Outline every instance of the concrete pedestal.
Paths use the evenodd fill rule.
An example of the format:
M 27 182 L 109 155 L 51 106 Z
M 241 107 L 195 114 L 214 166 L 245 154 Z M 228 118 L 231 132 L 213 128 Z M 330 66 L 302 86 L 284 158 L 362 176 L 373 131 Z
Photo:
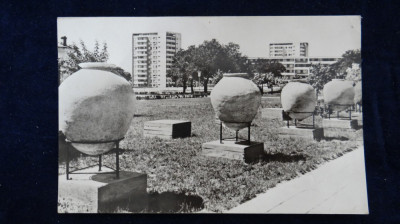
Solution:
M 322 125 L 324 129 L 324 136 L 328 138 L 346 138 L 348 139 L 354 137 L 355 133 L 355 130 L 358 126 L 358 120 L 354 119 L 351 120 L 347 119 L 342 119 L 332 118 L 330 119 L 323 119 Z
M 363 126 L 363 114 L 359 112 L 353 112 L 352 115 L 352 119 L 358 120 L 357 121 L 357 128 L 362 128 Z
M 206 156 L 224 158 L 243 161 L 247 163 L 256 162 L 263 156 L 264 152 L 264 143 L 256 142 L 250 142 L 244 141 L 236 143 L 234 140 L 222 140 L 222 145 L 218 139 L 217 141 L 207 142 L 202 145 L 202 155 Z
M 289 128 L 287 127 L 282 127 L 278 129 L 278 133 L 280 137 L 289 138 L 300 138 L 319 141 L 320 140 L 324 137 L 324 129 L 320 128 L 304 128 L 300 127 L 290 126 Z
M 283 120 L 282 115 L 283 109 L 281 108 L 262 108 L 261 110 L 262 118 L 270 119 L 274 119 Z
M 149 121 L 144 123 L 144 137 L 157 137 L 165 139 L 182 138 L 191 136 L 191 123 L 190 121 L 182 120 L 156 120 L 154 121 Z
M 115 180 L 115 174 L 70 174 L 71 180 L 67 180 L 65 175 L 59 176 L 58 189 L 58 200 L 59 204 L 58 209 L 58 213 L 95 213 L 104 212 L 108 210 L 110 206 L 117 207 L 119 203 L 125 203 L 118 207 L 126 207 L 126 203 L 134 203 L 135 205 L 129 207 L 137 207 L 145 209 L 147 206 L 146 196 L 147 180 L 147 175 L 133 172 L 120 171 L 120 178 Z M 79 171 L 82 172 L 98 172 L 98 167 L 93 167 Z M 109 172 L 113 170 L 103 167 L 101 172 Z
M 358 123 L 356 119 L 349 120 L 349 119 L 332 118 L 330 119 L 323 119 L 322 124 L 323 128 L 336 128 L 349 129 L 353 129 L 357 128 L 357 125 Z

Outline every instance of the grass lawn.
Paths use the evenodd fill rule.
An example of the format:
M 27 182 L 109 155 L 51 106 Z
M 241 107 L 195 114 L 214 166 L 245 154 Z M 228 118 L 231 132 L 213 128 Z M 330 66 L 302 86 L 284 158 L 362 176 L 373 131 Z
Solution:
M 177 99 L 142 101 L 138 101 L 137 112 L 125 139 L 121 144 L 124 152 L 120 157 L 120 166 L 122 170 L 148 173 L 148 192 L 173 192 L 178 194 L 195 195 L 202 198 L 206 210 L 218 212 L 234 207 L 273 187 L 280 182 L 292 179 L 316 168 L 319 164 L 338 157 L 360 145 L 362 137 L 362 130 L 358 130 L 357 138 L 344 141 L 335 140 L 315 142 L 296 139 L 291 140 L 279 138 L 275 132 L 276 128 L 281 127 L 284 123 L 274 120 L 262 119 L 259 113 L 253 123 L 251 140 L 265 142 L 265 157 L 261 162 L 254 164 L 247 164 L 243 162 L 224 159 L 204 157 L 200 155 L 202 143 L 219 139 L 219 125 L 215 123 L 214 114 L 209 98 L 196 98 L 194 99 Z M 144 121 L 159 119 L 186 119 L 192 121 L 192 137 L 183 139 L 163 140 L 156 138 L 143 138 Z M 96 157 L 79 157 L 70 164 L 80 167 L 96 162 Z M 114 163 L 114 155 L 104 157 L 104 163 L 110 166 Z M 65 173 L 65 162 L 60 162 L 60 174 Z M 247 130 L 242 130 L 239 134 L 246 139 Z M 234 135 L 233 131 L 225 129 L 224 133 Z M 268 103 L 263 99 L 263 107 L 268 107 Z M 321 119 L 316 119 L 318 124 Z

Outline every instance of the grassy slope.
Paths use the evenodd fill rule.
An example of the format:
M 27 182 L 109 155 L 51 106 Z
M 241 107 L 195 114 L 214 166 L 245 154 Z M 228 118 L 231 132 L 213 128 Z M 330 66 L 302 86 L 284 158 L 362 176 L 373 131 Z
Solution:
M 266 158 L 258 164 L 246 164 L 242 162 L 223 159 L 207 158 L 200 155 L 202 143 L 219 139 L 219 127 L 215 122 L 214 115 L 209 98 L 192 99 L 138 101 L 137 115 L 133 120 L 131 127 L 121 145 L 126 151 L 121 155 L 120 164 L 122 170 L 141 172 L 148 174 L 148 192 L 172 192 L 198 195 L 203 198 L 206 210 L 217 211 L 226 210 L 254 197 L 258 193 L 264 192 L 281 181 L 288 180 L 316 168 L 318 164 L 337 157 L 361 144 L 353 139 L 347 141 L 330 141 L 312 142 L 301 140 L 289 140 L 279 138 L 275 133 L 275 129 L 282 126 L 281 122 L 263 119 L 258 115 L 253 122 L 255 125 L 252 129 L 252 140 L 265 142 Z M 143 138 L 143 122 L 158 119 L 186 119 L 192 121 L 192 138 L 165 140 L 154 138 Z M 90 158 L 80 158 L 74 163 L 78 166 L 84 166 L 94 161 Z M 111 165 L 114 161 L 113 156 L 105 156 L 105 162 Z M 243 130 L 239 133 L 245 138 L 248 130 Z M 64 173 L 64 164 L 60 165 L 60 173 Z M 232 131 L 225 129 L 224 133 L 234 135 Z M 263 107 L 268 107 L 268 102 L 263 102 Z M 362 136 L 362 131 L 359 132 L 358 136 Z

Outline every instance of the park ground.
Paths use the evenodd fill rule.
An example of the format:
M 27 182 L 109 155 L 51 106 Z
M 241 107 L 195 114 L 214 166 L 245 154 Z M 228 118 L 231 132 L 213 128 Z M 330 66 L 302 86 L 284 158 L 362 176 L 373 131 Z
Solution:
M 130 128 L 121 144 L 124 153 L 120 156 L 120 166 L 122 170 L 139 172 L 148 174 L 148 181 L 147 192 L 156 194 L 169 193 L 200 197 L 202 201 L 202 207 L 193 207 L 186 205 L 182 205 L 181 212 L 195 212 L 203 209 L 214 212 L 221 212 L 235 207 L 276 186 L 278 183 L 292 179 L 315 169 L 321 164 L 339 157 L 355 149 L 362 144 L 362 130 L 357 130 L 356 135 L 348 140 L 337 140 L 333 139 L 318 141 L 280 138 L 275 131 L 283 125 L 282 121 L 262 118 L 260 112 L 253 121 L 251 141 L 264 142 L 265 154 L 260 162 L 252 164 L 220 158 L 205 157 L 201 155 L 201 147 L 203 143 L 219 139 L 219 125 L 215 120 L 215 116 L 209 98 L 194 98 L 192 99 L 177 99 L 138 101 L 135 115 Z M 192 136 L 188 138 L 168 140 L 164 140 L 157 138 L 143 138 L 144 121 L 168 119 L 190 120 L 192 124 Z M 75 167 L 83 167 L 96 163 L 96 157 L 85 157 L 76 152 L 76 157 L 71 165 Z M 63 174 L 65 170 L 65 161 L 63 147 L 60 146 L 60 155 L 59 174 Z M 263 98 L 262 107 L 280 107 L 279 102 L 274 102 L 269 98 Z M 104 163 L 113 167 L 114 157 L 110 155 L 104 157 Z M 247 130 L 242 130 L 239 135 L 246 138 Z M 233 131 L 224 128 L 224 133 L 234 135 Z M 317 116 L 316 121 L 317 125 L 321 125 L 321 118 Z M 129 211 L 129 208 L 119 208 L 119 211 Z

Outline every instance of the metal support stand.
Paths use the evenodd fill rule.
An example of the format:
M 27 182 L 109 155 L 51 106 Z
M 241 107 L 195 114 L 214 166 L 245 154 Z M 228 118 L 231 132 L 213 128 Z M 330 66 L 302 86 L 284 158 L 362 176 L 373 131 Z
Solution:
M 315 127 L 315 113 L 313 113 L 312 118 L 313 130 Z
M 289 111 L 285 112 L 285 111 L 283 112 L 288 114 L 291 113 L 305 113 L 312 114 L 312 125 L 314 129 L 315 127 L 315 113 L 316 113 L 315 111 L 311 112 L 295 112 Z M 294 122 L 296 128 L 297 126 L 297 119 L 294 119 Z M 288 128 L 290 127 L 289 122 L 289 120 L 287 120 L 286 123 Z
M 352 106 L 354 105 L 350 105 L 334 104 L 329 104 L 328 107 L 329 111 L 328 112 L 328 119 L 330 119 L 331 109 L 330 111 L 331 105 L 343 106 L 347 106 L 350 108 L 348 109 L 349 115 L 349 120 L 351 120 L 352 116 L 351 117 Z M 337 119 L 339 119 L 340 118 L 339 113 L 339 111 L 337 111 Z
M 222 136 L 222 128 L 223 130 L 222 124 L 222 120 L 220 123 L 220 142 L 222 145 L 222 139 L 223 141 Z
M 239 138 L 238 132 L 240 131 L 235 131 L 235 137 L 231 138 L 223 138 L 223 131 L 222 120 L 220 123 L 220 143 L 223 144 L 223 140 L 230 139 L 234 139 L 236 143 L 240 141 L 238 140 L 243 140 L 248 142 L 248 143 L 252 142 L 250 140 L 250 136 L 251 122 L 234 122 L 237 123 L 244 123 L 248 124 L 248 138 L 246 139 Z
M 250 139 L 250 128 L 251 124 L 249 122 L 248 127 L 248 142 L 250 143 L 251 142 Z
M 328 105 L 328 118 L 330 121 L 330 113 L 331 115 L 330 105 Z
M 66 157 L 66 178 L 67 180 L 71 180 L 70 175 L 74 174 L 116 174 L 116 179 L 119 179 L 120 176 L 119 173 L 119 142 L 125 138 L 121 138 L 121 139 L 109 141 L 70 141 L 70 143 L 89 144 L 96 144 L 111 143 L 115 143 L 116 147 L 115 149 L 107 153 L 104 154 L 106 154 L 113 153 L 111 152 L 115 151 L 116 159 L 116 169 L 110 168 L 112 167 L 104 166 L 111 169 L 115 171 L 111 172 L 101 172 L 102 164 L 102 154 L 98 156 L 99 161 L 98 166 L 98 171 L 100 172 L 75 172 L 78 171 L 83 170 L 88 168 L 97 166 L 97 165 L 85 167 L 86 168 L 81 168 L 70 171 L 70 168 L 69 147 L 67 148 Z
M 115 154 L 116 152 L 116 179 L 119 179 L 119 142 L 120 141 L 116 142 L 116 147 L 115 152 L 116 150 Z
M 101 171 L 102 163 L 102 155 L 99 155 L 99 171 Z

